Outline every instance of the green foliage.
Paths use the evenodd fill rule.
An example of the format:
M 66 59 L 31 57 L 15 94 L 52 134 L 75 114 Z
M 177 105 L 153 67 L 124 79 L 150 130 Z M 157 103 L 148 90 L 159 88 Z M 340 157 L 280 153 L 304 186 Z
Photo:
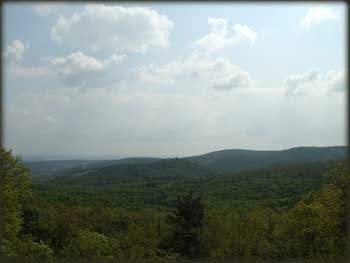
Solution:
M 111 239 L 107 237 L 103 234 L 86 230 L 79 230 L 74 237 L 70 240 L 66 246 L 64 246 L 60 254 L 61 257 L 69 259 L 93 259 L 100 260 L 113 259 L 113 254 L 116 252 L 113 249 L 114 244 Z
M 36 184 L 32 188 L 28 170 L 19 163 L 18 159 L 12 158 L 11 153 L 3 150 L 1 154 L 1 199 L 4 209 L 4 224 L 1 233 L 1 253 L 8 258 L 15 260 L 43 260 L 47 261 L 56 259 L 125 260 L 181 260 L 190 258 L 215 259 L 263 260 L 272 259 L 344 259 L 346 220 L 345 197 L 347 189 L 347 178 L 343 162 L 322 162 L 299 165 L 290 165 L 218 175 L 209 175 L 192 178 L 179 176 L 183 167 L 194 168 L 192 164 L 181 161 L 161 162 L 150 160 L 147 165 L 163 169 L 162 174 L 169 172 L 169 176 L 163 177 L 156 172 L 152 180 L 152 169 L 133 178 L 129 178 L 127 182 L 109 186 Z M 144 161 L 136 160 L 138 166 Z
M 7 151 L 1 148 L 0 155 L 0 191 L 1 209 L 2 213 L 1 216 L 2 222 L 0 234 L 1 248 L 6 250 L 5 255 L 14 254 L 16 251 L 10 252 L 10 248 L 16 249 L 13 246 L 9 245 L 14 243 L 19 237 L 19 235 L 23 221 L 23 210 L 30 198 L 30 188 L 31 182 L 28 169 L 19 164 L 19 158 L 13 158 L 10 151 Z
M 49 210 L 44 209 L 39 207 L 31 206 L 23 210 L 23 221 L 22 228 L 20 232 L 20 236 L 32 235 L 33 240 L 36 241 L 46 240 L 50 245 L 53 243 L 53 239 L 54 231 L 52 224 L 50 224 L 50 220 Z
M 180 253 L 181 255 L 193 258 L 198 256 L 200 252 L 199 230 L 203 223 L 204 213 L 204 206 L 202 202 L 200 197 L 195 197 L 191 191 L 186 195 L 178 197 L 175 203 L 175 208 L 172 212 L 167 218 L 168 222 L 172 227 L 172 236 L 166 242 L 165 248 L 171 251 L 176 253 Z
M 5 241 L 3 245 L 3 249 L 2 250 L 3 254 L 6 258 L 20 260 L 41 260 L 50 261 L 54 259 L 54 253 L 52 249 L 46 244 L 42 241 L 35 242 L 29 236 L 24 238 L 11 241 Z
M 86 206 L 121 207 L 127 210 L 139 210 L 145 208 L 152 208 L 163 211 L 171 209 L 173 197 L 191 191 L 204 197 L 203 201 L 207 207 L 231 210 L 243 207 L 247 209 L 262 207 L 292 207 L 304 196 L 311 191 L 320 189 L 331 178 L 323 175 L 324 172 L 331 163 L 325 162 L 299 165 L 292 165 L 219 175 L 209 175 L 198 178 L 181 179 L 153 182 L 143 181 L 131 183 L 103 186 L 40 184 L 34 186 L 35 192 L 52 203 L 63 203 L 70 206 Z
M 345 228 L 344 230 L 345 214 L 344 197 L 341 190 L 333 184 L 325 186 L 319 193 L 314 193 L 304 200 L 300 201 L 296 206 L 283 216 L 283 223 L 279 225 L 279 228 L 276 234 L 278 240 L 277 244 L 283 244 L 279 249 L 280 257 L 299 258 L 305 258 L 309 259 L 318 258 L 331 258 L 344 256 L 345 244 Z
M 162 182 L 172 180 L 176 180 L 188 178 L 194 178 L 209 174 L 209 172 L 198 165 L 189 161 L 175 158 L 176 159 L 167 159 L 149 163 L 139 163 L 115 164 L 95 170 L 89 171 L 85 174 L 76 174 L 74 177 L 69 174 L 65 176 L 59 176 L 50 181 L 52 183 L 63 184 L 90 185 L 101 186 L 105 185 L 125 183 L 146 183 Z
M 206 211 L 203 221 L 203 224 L 199 233 L 200 246 L 201 250 L 201 256 L 208 258 L 221 259 L 227 256 L 231 244 L 230 239 L 231 223 L 226 215 L 219 211 Z
M 273 234 L 278 218 L 278 214 L 271 209 L 258 209 L 251 212 L 247 215 L 245 224 L 247 229 L 245 234 L 246 242 L 246 246 L 247 254 L 251 257 L 266 259 L 270 259 L 273 258 L 273 247 L 274 243 Z

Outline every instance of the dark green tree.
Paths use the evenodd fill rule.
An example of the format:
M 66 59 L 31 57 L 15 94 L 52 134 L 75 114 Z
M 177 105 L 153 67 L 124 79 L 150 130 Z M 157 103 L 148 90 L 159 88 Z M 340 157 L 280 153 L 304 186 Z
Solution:
M 200 239 L 199 241 L 200 228 L 202 227 L 204 215 L 204 206 L 201 200 L 201 197 L 195 197 L 191 191 L 187 194 L 183 196 L 178 196 L 175 204 L 175 208 L 172 212 L 167 219 L 168 224 L 170 225 L 172 229 L 170 237 L 166 242 L 165 248 L 169 249 L 173 252 L 178 253 L 183 256 L 187 257 L 192 258 L 198 257 L 200 253 Z

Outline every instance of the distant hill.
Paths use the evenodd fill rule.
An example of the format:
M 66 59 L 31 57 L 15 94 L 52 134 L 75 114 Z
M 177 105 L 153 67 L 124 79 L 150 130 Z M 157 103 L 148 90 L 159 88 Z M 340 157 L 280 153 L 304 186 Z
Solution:
M 124 158 L 119 160 L 116 160 L 112 163 L 115 164 L 143 164 L 152 163 L 157 161 L 162 160 L 162 158 L 144 157 L 132 157 L 128 158 Z
M 42 177 L 42 179 L 47 178 L 65 175 L 84 173 L 104 167 L 115 164 L 136 164 L 149 163 L 154 162 L 160 160 L 160 158 L 142 158 L 136 157 L 134 158 L 126 158 L 118 160 L 60 160 L 38 161 L 23 161 L 22 163 L 31 170 L 32 175 L 35 177 Z
M 235 149 L 231 150 L 225 150 L 213 152 L 202 155 L 195 156 L 184 158 L 190 161 L 207 168 L 218 173 L 232 172 L 242 170 L 262 168 L 282 164 L 297 164 L 331 160 L 345 160 L 345 155 L 346 147 L 342 146 L 335 146 L 333 147 L 301 147 L 278 151 L 266 151 L 244 150 Z
M 98 169 L 95 169 L 83 174 L 70 175 L 58 177 L 50 181 L 51 183 L 64 184 L 95 185 L 103 185 L 123 183 L 148 182 L 160 181 L 179 180 L 189 178 L 195 178 L 207 175 L 209 174 L 208 170 L 203 168 L 197 164 L 194 163 L 187 160 L 175 158 L 176 159 L 152 160 L 131 160 L 118 162 Z
M 51 160 L 47 161 L 23 161 L 22 163 L 31 170 L 32 175 L 35 177 L 47 177 L 58 176 L 64 174 L 76 173 L 82 171 L 99 168 L 104 166 L 108 166 L 114 162 L 113 160 Z
M 251 170 L 269 167 L 279 165 L 300 164 L 323 161 L 344 160 L 345 156 L 346 147 L 338 146 L 332 147 L 301 147 L 278 151 L 266 151 L 244 150 L 236 149 L 211 152 L 203 155 L 181 158 L 166 159 L 142 157 L 126 158 L 118 160 L 79 160 L 57 161 L 27 162 L 23 163 L 32 170 L 32 173 L 38 180 L 45 181 L 55 178 L 54 181 L 65 183 L 79 183 L 94 184 L 98 180 L 108 183 L 126 182 L 142 180 L 169 180 L 191 176 L 211 174 L 219 174 L 247 170 Z M 80 176 L 90 176 L 83 180 Z M 57 179 L 59 176 L 64 178 Z

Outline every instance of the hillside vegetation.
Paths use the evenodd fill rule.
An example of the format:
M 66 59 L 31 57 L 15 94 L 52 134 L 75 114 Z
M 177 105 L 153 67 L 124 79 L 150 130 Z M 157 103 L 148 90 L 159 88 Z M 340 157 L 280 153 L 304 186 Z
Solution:
M 85 205 L 91 203 L 106 206 L 113 206 L 122 207 L 126 209 L 155 208 L 165 209 L 171 207 L 174 196 L 191 191 L 202 196 L 205 203 L 210 207 L 218 207 L 230 209 L 265 206 L 278 207 L 290 207 L 306 194 L 313 190 L 319 190 L 329 179 L 324 172 L 337 161 L 309 163 L 305 164 L 278 166 L 267 168 L 216 175 L 207 173 L 195 164 L 181 160 L 169 160 L 145 165 L 130 166 L 126 165 L 109 166 L 89 175 L 69 176 L 59 177 L 47 183 L 35 185 L 37 192 L 48 200 L 63 202 L 72 205 Z M 182 175 L 181 171 L 188 172 Z
M 25 167 L 7 151 L 2 150 L 0 157 L 1 179 L 0 190 L 3 226 L 0 236 L 0 253 L 7 261 L 30 261 L 37 262 L 59 260 L 111 261 L 146 260 L 214 260 L 222 259 L 240 261 L 283 260 L 309 260 L 318 261 L 333 260 L 337 262 L 345 258 L 345 238 L 346 222 L 345 199 L 348 189 L 348 180 L 344 161 L 327 161 L 277 166 L 226 173 L 211 174 L 199 173 L 198 165 L 186 160 L 165 160 L 144 164 L 135 164 L 137 173 L 130 173 L 130 181 L 126 177 L 130 164 L 113 165 L 98 168 L 91 180 L 83 181 L 91 175 L 75 175 L 68 183 L 32 182 L 29 170 Z M 108 184 L 95 179 L 105 177 L 111 180 Z M 189 173 L 182 176 L 178 167 Z M 67 180 L 65 176 L 53 179 Z M 196 174 L 190 177 L 191 170 Z M 144 175 L 140 167 L 146 170 Z M 152 180 L 152 172 L 156 179 Z
M 344 160 L 346 147 L 336 146 L 333 147 L 302 147 L 279 151 L 228 150 L 224 150 L 191 157 L 166 159 L 158 158 L 126 158 L 118 160 L 78 160 L 56 161 L 28 162 L 22 162 L 26 167 L 30 168 L 35 179 L 41 181 L 47 181 L 55 178 L 52 182 L 56 183 L 89 184 L 96 184 L 97 179 L 106 184 L 131 181 L 146 178 L 149 180 L 166 180 L 176 177 L 183 178 L 226 173 L 263 168 L 279 165 L 298 164 L 334 160 Z M 82 175 L 90 176 L 84 180 L 78 177 Z M 56 179 L 62 176 L 66 178 Z
M 21 162 L 12 158 L 9 152 L 3 151 L 1 157 L 2 168 L 5 172 L 2 195 L 5 205 L 5 231 L 0 237 L 2 241 L 1 253 L 10 259 L 25 260 L 70 260 L 79 259 L 102 260 L 146 260 L 225 259 L 253 260 L 272 259 L 341 259 L 344 255 L 345 235 L 345 217 L 344 198 L 345 192 L 344 167 L 345 147 L 302 147 L 281 151 L 226 150 L 184 158 L 128 158 L 117 160 L 78 160 L 31 162 Z M 33 173 L 32 182 L 28 169 L 20 164 L 28 166 Z
M 107 185 L 123 183 L 145 182 L 146 181 L 150 183 L 160 181 L 169 181 L 201 177 L 202 176 L 209 175 L 209 171 L 196 164 L 186 160 L 175 158 L 177 159 L 166 159 L 158 161 L 138 163 L 122 163 L 112 164 L 101 168 L 88 171 L 82 175 L 80 174 L 69 174 L 65 176 L 57 177 L 49 182 L 53 183 L 86 185 Z

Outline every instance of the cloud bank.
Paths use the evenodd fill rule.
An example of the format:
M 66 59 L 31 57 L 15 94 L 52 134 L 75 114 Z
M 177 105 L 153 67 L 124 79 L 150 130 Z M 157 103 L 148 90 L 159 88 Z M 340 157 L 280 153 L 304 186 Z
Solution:
M 326 73 L 322 75 L 320 74 L 318 69 L 314 68 L 305 73 L 292 75 L 286 78 L 283 85 L 287 88 L 286 93 L 287 96 L 301 96 L 305 95 L 309 93 L 316 94 L 326 94 L 328 93 L 345 91 L 346 84 L 345 81 L 345 70 L 330 70 Z
M 122 52 L 139 53 L 146 53 L 151 47 L 160 48 L 167 47 L 169 43 L 168 38 L 174 23 L 165 16 L 150 8 L 136 7 L 127 8 L 116 6 L 110 6 L 93 4 L 84 6 L 84 10 L 69 17 L 61 16 L 56 24 L 51 29 L 51 37 L 54 41 L 59 42 L 71 43 L 87 47 L 93 50 L 107 50 L 118 53 Z
M 141 81 L 150 82 L 161 84 L 173 84 L 179 81 L 187 80 L 189 87 L 196 87 L 203 88 L 207 87 L 220 90 L 228 90 L 238 88 L 245 88 L 252 85 L 253 81 L 249 73 L 241 69 L 240 67 L 233 64 L 227 58 L 217 58 L 201 53 L 193 52 L 187 57 L 181 60 L 177 60 L 170 63 L 158 66 L 152 65 L 144 66 L 136 69 L 135 74 L 136 78 Z
M 81 52 L 76 52 L 63 57 L 56 57 L 49 60 L 51 70 L 54 75 L 60 79 L 72 85 L 77 85 L 82 86 L 86 83 L 101 76 L 101 74 L 105 73 L 107 69 L 113 65 L 119 65 L 126 59 L 126 55 L 118 55 L 114 54 L 108 58 L 103 60 L 99 60 L 93 57 L 88 56 Z

